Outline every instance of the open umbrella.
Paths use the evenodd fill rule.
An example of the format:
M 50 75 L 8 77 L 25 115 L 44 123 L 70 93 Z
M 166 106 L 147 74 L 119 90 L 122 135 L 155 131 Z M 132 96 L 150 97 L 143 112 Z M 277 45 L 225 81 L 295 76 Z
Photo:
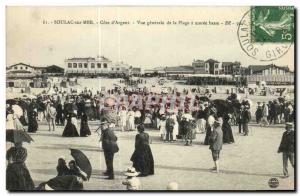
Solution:
M 7 99 L 6 102 L 6 104 L 8 104 L 12 105 L 17 104 L 17 100 L 13 99 Z
M 91 175 L 92 171 L 92 168 L 89 160 L 86 156 L 86 155 L 81 152 L 80 150 L 76 149 L 69 149 L 71 150 L 71 154 L 75 161 L 82 171 L 83 171 L 87 174 L 87 178 L 89 179 Z
M 30 137 L 32 136 L 28 135 L 25 131 L 16 130 L 12 129 L 8 129 L 7 131 L 6 129 L 6 141 L 8 141 L 14 143 L 26 142 L 29 143 L 32 141 L 35 141 Z

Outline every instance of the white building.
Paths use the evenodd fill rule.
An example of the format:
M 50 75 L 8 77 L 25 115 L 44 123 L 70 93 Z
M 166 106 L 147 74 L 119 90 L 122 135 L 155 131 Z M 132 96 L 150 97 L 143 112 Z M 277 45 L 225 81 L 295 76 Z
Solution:
M 97 56 L 96 58 L 90 57 L 84 58 L 80 58 L 76 57 L 67 59 L 65 61 L 65 73 L 67 74 L 84 75 L 86 74 L 91 75 L 112 74 L 120 74 L 125 73 L 128 68 L 128 65 L 127 65 L 122 62 L 117 63 L 113 63 L 112 61 L 107 58 L 103 56 Z
M 20 63 L 9 66 L 9 67 L 6 68 L 6 74 L 7 78 L 32 78 L 39 74 L 41 74 L 41 70 L 36 68 L 37 67 L 32 66 L 28 64 Z

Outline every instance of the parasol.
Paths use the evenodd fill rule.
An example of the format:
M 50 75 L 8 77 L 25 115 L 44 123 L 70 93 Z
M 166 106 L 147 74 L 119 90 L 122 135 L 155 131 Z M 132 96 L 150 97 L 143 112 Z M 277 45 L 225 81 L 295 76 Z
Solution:
M 84 153 L 77 149 L 69 149 L 71 150 L 71 154 L 77 164 L 81 170 L 85 172 L 87 174 L 87 178 L 89 179 L 91 175 L 92 172 L 92 168 L 89 160 Z
M 9 130 L 6 130 L 6 141 L 8 141 L 14 143 L 26 142 L 29 143 L 32 141 L 34 141 L 31 137 L 31 136 L 26 133 L 26 132 L 18 130 L 11 129 L 7 129 Z
M 13 99 L 7 99 L 6 102 L 6 104 L 12 105 L 17 104 L 17 100 Z

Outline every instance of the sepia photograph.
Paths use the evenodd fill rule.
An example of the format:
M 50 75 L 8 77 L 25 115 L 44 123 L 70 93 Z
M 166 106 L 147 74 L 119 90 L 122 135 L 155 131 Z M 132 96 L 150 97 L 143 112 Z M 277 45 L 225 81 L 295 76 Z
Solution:
M 123 192 L 146 191 L 198 191 L 296 191 L 295 155 L 296 103 L 295 10 L 295 6 L 264 6 L 5 6 L 6 26 L 6 96 L 6 190 L 10 192 L 89 191 L 119 191 Z

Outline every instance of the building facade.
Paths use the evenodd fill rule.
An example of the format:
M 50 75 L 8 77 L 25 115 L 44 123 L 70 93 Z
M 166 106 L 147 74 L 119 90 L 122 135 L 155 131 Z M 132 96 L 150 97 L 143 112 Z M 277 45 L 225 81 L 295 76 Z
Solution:
M 41 70 L 35 69 L 37 68 L 28 64 L 22 63 L 17 63 L 19 64 L 15 64 L 8 67 L 6 67 L 6 76 L 8 79 L 13 78 L 32 78 L 40 74 L 41 74 Z
M 234 61 L 236 62 L 222 62 L 222 70 L 225 75 L 241 75 L 241 64 L 242 63 L 238 62 Z
M 54 65 L 39 67 L 23 63 L 19 63 L 6 67 L 6 86 L 8 87 L 23 88 L 29 87 L 36 88 L 42 88 L 47 87 L 47 77 L 50 76 L 60 76 L 64 75 L 64 69 L 58 66 Z
M 112 74 L 123 74 L 128 71 L 129 67 L 128 65 L 123 63 L 123 62 L 114 63 L 110 60 L 107 58 L 103 56 L 97 56 L 96 58 L 90 57 L 84 58 L 80 58 L 76 57 L 65 60 L 65 72 L 68 76 L 69 74 L 76 75 L 93 75 Z
M 287 66 L 284 67 L 278 66 L 274 64 L 270 64 L 268 65 L 249 65 L 246 72 L 247 75 L 281 75 L 290 74 L 291 72 Z
M 205 72 L 209 74 L 215 75 L 219 75 L 223 74 L 223 72 L 222 67 L 220 62 L 213 59 L 207 59 L 209 60 L 205 61 Z
M 201 60 L 193 60 L 192 65 L 192 66 L 194 69 L 195 74 L 208 74 L 208 69 L 206 69 L 206 66 L 205 61 Z

